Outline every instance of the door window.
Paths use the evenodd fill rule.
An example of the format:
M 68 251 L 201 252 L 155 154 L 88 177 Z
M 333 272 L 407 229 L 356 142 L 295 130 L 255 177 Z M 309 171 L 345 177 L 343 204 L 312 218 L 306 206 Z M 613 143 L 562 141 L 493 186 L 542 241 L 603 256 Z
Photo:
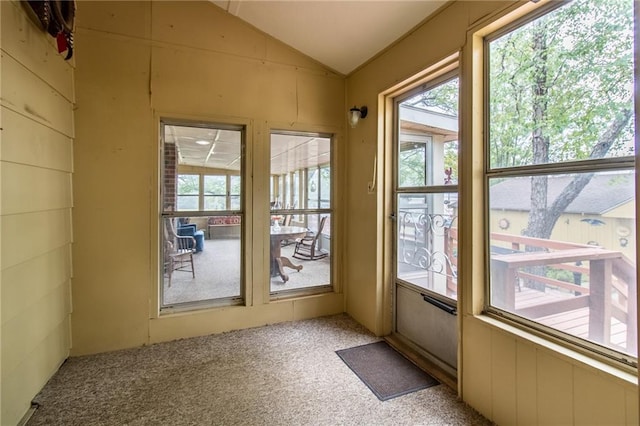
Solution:
M 396 245 L 396 270 L 399 281 L 447 299 L 457 299 L 457 262 L 458 172 L 458 78 L 451 78 L 447 80 L 436 82 L 405 97 L 397 103 L 398 133 L 396 151 L 397 164 L 396 213 L 397 224 Z

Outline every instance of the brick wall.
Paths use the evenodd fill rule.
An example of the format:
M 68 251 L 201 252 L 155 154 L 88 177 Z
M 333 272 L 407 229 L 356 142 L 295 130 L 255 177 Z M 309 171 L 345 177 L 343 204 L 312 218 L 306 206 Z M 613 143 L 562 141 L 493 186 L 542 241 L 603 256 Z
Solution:
M 163 181 L 164 185 L 163 200 L 164 201 L 163 206 L 164 210 L 175 210 L 176 204 L 176 192 L 177 170 L 177 166 L 176 145 L 172 143 L 164 143 L 164 172 Z

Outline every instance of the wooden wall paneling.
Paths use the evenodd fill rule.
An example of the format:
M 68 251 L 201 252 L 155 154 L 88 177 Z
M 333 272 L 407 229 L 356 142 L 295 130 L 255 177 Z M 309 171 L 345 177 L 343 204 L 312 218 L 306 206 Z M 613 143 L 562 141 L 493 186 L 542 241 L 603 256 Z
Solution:
M 68 246 L 61 246 L 24 262 L 2 270 L 2 323 L 16 316 L 35 302 L 61 285 L 68 285 L 71 275 L 71 258 Z
M 68 317 L 54 329 L 27 354 L 23 358 L 18 367 L 10 371 L 5 371 L 3 365 L 2 384 L 3 390 L 2 397 L 2 407 L 3 411 L 2 420 L 3 424 L 17 424 L 29 408 L 33 398 L 42 388 L 44 384 L 59 367 L 68 354 L 70 343 Z
M 493 374 L 491 382 L 492 408 L 493 419 L 496 423 L 505 425 L 516 424 L 517 414 L 516 408 L 517 372 L 516 341 L 515 337 L 506 334 L 498 331 L 493 331 L 491 335 L 491 370 Z
M 57 51 L 55 39 L 49 36 L 42 30 L 26 15 L 21 2 L 15 2 L 1 1 L 0 5 L 2 9 L 3 19 L 1 28 L 2 50 L 32 73 L 41 79 L 53 88 L 69 102 L 73 102 L 74 98 L 72 62 L 65 62 Z
M 2 167 L 2 184 L 1 189 L 3 200 L 0 214 L 15 214 L 66 208 L 72 208 L 71 174 L 64 172 L 7 162 Z
M 573 367 L 570 363 L 550 354 L 545 351 L 538 351 L 537 358 L 537 383 L 538 387 L 537 398 L 538 403 L 537 414 L 539 424 L 574 424 L 573 375 Z
M 462 398 L 486 417 L 492 419 L 492 392 L 491 392 L 493 372 L 491 366 L 492 353 L 491 338 L 491 328 L 472 318 L 463 318 L 465 332 L 462 336 L 462 358 L 463 367 L 461 371 L 463 384 L 464 384 Z
M 3 258 L 2 263 L 2 268 L 8 268 L 70 243 L 71 236 L 70 209 L 62 209 L 14 215 L 5 215 L 1 217 L 3 234 L 1 241 Z
M 537 371 L 536 350 L 535 346 L 522 340 L 517 341 L 516 355 L 517 361 L 516 382 L 517 386 L 516 393 L 516 402 L 517 416 L 516 423 L 520 425 L 537 425 Z
M 574 420 L 576 425 L 596 424 L 621 425 L 625 424 L 626 417 L 625 402 L 625 393 L 623 387 L 594 372 L 587 371 L 586 369 L 575 367 L 574 372 L 573 397 L 574 401 Z
M 151 9 L 160 2 L 142 1 L 77 1 L 76 28 L 130 37 L 137 39 L 149 39 L 151 32 Z M 80 52 L 81 55 L 87 52 Z
M 42 124 L 36 122 L 8 108 L 2 107 L 3 133 L 3 142 L 1 148 L 3 161 L 11 162 L 69 172 L 73 172 L 73 141 L 70 137 Z
M 68 299 L 69 286 L 62 285 L 55 288 L 48 294 L 37 300 L 30 306 L 14 317 L 3 323 L 2 337 L 3 341 L 2 350 L 3 372 L 9 372 L 19 368 L 25 357 L 29 357 L 42 341 L 52 334 L 56 334 L 56 328 L 61 324 L 66 324 L 70 308 L 67 303 L 51 303 L 52 300 L 64 301 Z
M 74 133 L 73 124 L 73 111 L 72 104 L 55 89 L 20 64 L 14 59 L 2 52 L 2 69 L 1 82 L 3 89 L 2 105 L 37 122 L 57 130 L 65 135 L 72 137 Z

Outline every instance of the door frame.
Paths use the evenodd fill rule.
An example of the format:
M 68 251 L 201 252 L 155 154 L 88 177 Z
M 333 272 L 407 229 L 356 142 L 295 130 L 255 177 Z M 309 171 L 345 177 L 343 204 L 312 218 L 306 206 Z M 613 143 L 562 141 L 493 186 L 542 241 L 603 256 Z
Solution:
M 426 352 L 396 332 L 396 308 L 395 282 L 396 267 L 395 236 L 397 223 L 393 216 L 395 209 L 395 149 L 397 126 L 395 114 L 395 99 L 403 94 L 449 74 L 455 72 L 461 78 L 460 59 L 460 52 L 456 52 L 444 58 L 407 79 L 380 93 L 378 99 L 381 121 L 376 157 L 383 159 L 381 167 L 374 171 L 375 182 L 381 183 L 378 202 L 381 207 L 382 214 L 380 232 L 382 236 L 382 250 L 380 254 L 382 265 L 382 293 L 377 316 L 378 328 L 384 336 L 388 336 L 390 343 L 418 363 L 441 370 L 434 375 L 450 386 L 456 388 L 456 372 L 442 367 Z M 456 327 L 459 337 L 461 328 L 461 316 L 458 314 Z M 458 345 L 458 361 L 460 356 L 460 345 Z M 458 306 L 462 305 L 458 299 Z

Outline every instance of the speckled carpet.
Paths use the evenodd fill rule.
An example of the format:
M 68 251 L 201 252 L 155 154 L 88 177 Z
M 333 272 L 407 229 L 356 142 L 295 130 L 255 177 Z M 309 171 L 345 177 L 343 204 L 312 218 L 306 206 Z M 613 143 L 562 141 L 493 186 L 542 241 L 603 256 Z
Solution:
M 386 401 L 380 401 L 342 361 L 334 351 L 380 340 L 345 314 L 315 319 L 278 324 L 197 338 L 187 339 L 139 348 L 69 359 L 34 399 L 40 406 L 27 424 L 31 426 L 42 425 L 416 425 L 490 425 L 490 423 L 458 399 L 455 392 L 445 385 L 438 385 Z

